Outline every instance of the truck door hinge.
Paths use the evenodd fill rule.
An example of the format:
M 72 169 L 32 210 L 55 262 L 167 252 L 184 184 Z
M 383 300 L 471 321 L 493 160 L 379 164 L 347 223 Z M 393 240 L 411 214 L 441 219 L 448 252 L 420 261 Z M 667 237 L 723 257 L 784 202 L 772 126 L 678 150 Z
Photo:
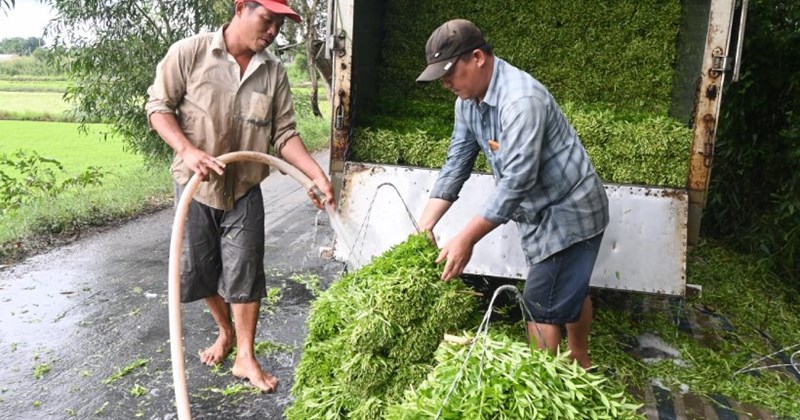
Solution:
M 714 159 L 715 150 L 714 143 L 714 128 L 707 128 L 707 138 L 704 144 L 704 154 L 703 152 L 704 159 L 704 165 L 707 169 L 711 167 Z
M 723 54 L 721 50 L 717 47 L 712 54 L 712 58 L 711 75 L 715 77 L 724 72 L 731 71 L 733 62 L 732 58 L 728 56 Z

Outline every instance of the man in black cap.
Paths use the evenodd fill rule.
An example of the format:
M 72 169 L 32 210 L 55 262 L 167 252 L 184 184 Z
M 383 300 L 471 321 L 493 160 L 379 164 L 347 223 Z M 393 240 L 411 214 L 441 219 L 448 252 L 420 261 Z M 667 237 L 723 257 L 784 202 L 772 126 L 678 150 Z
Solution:
M 427 68 L 418 77 L 417 82 L 428 82 L 441 79 L 443 87 L 455 93 L 455 123 L 447 158 L 420 219 L 420 227 L 431 232 L 456 199 L 464 182 L 468 179 L 478 153 L 483 151 L 492 168 L 495 184 L 484 205 L 457 235 L 443 246 L 436 262 L 446 261 L 441 279 L 448 280 L 461 274 L 471 257 L 474 245 L 497 226 L 512 220 L 518 224 L 522 247 L 529 266 L 523 296 L 536 323 L 528 322 L 529 337 L 535 337 L 539 347 L 555 351 L 561 339 L 560 325 L 566 325 L 570 355 L 585 368 L 589 368 L 588 339 L 592 316 L 592 305 L 588 294 L 589 282 L 605 228 L 608 223 L 608 201 L 602 183 L 576 133 L 547 89 L 533 77 L 495 56 L 480 30 L 469 21 L 458 19 L 446 22 L 434 31 L 426 45 Z

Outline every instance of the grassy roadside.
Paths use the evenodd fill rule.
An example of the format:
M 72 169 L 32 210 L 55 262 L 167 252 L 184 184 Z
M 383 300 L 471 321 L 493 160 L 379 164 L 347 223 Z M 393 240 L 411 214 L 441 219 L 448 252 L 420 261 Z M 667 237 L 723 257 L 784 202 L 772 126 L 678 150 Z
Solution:
M 57 179 L 64 179 L 82 172 L 89 166 L 98 166 L 105 175 L 101 179 L 101 185 L 69 190 L 57 196 L 38 195 L 34 200 L 0 215 L 0 258 L 8 261 L 57 243 L 89 227 L 102 225 L 114 220 L 133 216 L 154 209 L 161 208 L 171 202 L 172 187 L 167 167 L 147 169 L 142 158 L 125 152 L 121 140 L 113 136 L 106 136 L 107 127 L 102 125 L 91 126 L 86 134 L 79 133 L 77 123 L 64 123 L 13 121 L 0 121 L 0 154 L 12 154 L 18 150 L 36 151 L 42 156 L 53 158 L 63 165 L 64 170 L 56 173 Z M 13 169 L 2 167 L 10 175 L 16 175 Z

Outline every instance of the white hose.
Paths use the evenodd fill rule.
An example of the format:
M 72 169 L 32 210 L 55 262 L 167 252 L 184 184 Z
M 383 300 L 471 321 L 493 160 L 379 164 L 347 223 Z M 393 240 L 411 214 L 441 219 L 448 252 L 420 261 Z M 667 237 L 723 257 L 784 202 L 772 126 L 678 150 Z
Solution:
M 169 258 L 168 289 L 170 340 L 170 347 L 177 413 L 180 420 L 191 420 L 191 415 L 185 371 L 181 321 L 180 282 L 180 271 L 182 248 L 185 226 L 189 205 L 202 179 L 194 174 L 187 184 L 180 198 L 176 210 L 173 224 Z M 271 166 L 288 175 L 297 181 L 306 189 L 313 192 L 319 196 L 320 192 L 312 181 L 299 170 L 283 160 L 259 152 L 242 151 L 223 154 L 216 158 L 226 164 L 242 161 L 257 162 Z

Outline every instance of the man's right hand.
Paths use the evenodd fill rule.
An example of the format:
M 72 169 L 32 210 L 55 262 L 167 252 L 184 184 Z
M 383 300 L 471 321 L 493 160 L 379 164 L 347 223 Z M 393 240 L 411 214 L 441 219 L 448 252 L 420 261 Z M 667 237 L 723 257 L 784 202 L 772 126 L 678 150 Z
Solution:
M 219 175 L 223 175 L 226 164 L 221 161 L 201 150 L 193 146 L 191 146 L 182 151 L 180 155 L 185 165 L 196 174 L 197 174 L 206 180 L 209 173 L 213 171 Z
M 431 241 L 434 246 L 438 247 L 438 245 L 434 234 L 432 230 L 424 230 L 424 231 L 427 235 L 428 239 Z
M 225 164 L 212 156 L 194 146 L 183 132 L 174 113 L 157 113 L 149 115 L 151 125 L 171 148 L 180 156 L 186 166 L 192 171 L 200 176 L 205 180 L 210 172 L 213 171 L 220 175 L 224 172 Z

